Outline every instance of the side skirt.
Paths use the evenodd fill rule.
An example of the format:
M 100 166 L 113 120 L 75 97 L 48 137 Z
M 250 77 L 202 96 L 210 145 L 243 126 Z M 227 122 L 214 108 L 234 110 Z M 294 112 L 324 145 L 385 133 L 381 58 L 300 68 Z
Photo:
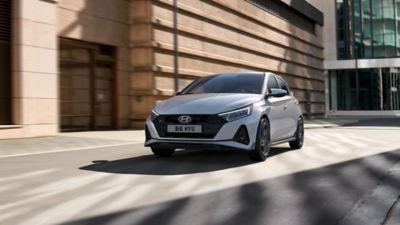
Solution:
M 276 141 L 271 143 L 271 147 L 272 146 L 288 142 L 296 140 L 296 137 L 292 137 L 290 138 L 284 139 Z

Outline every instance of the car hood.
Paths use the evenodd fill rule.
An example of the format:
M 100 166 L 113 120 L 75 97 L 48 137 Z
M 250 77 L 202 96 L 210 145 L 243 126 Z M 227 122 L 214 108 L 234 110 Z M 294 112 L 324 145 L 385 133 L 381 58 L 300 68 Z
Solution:
M 154 109 L 157 113 L 162 114 L 216 114 L 236 109 L 241 108 L 254 103 L 262 99 L 262 95 L 258 94 L 219 94 L 211 93 L 209 94 L 191 94 L 175 96 L 159 103 Z

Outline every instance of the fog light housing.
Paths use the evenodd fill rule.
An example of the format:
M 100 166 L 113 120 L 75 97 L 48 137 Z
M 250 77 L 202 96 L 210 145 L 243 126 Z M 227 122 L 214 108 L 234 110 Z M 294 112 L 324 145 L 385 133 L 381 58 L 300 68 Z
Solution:
M 246 128 L 247 127 L 243 125 L 241 126 L 240 126 L 235 135 L 233 139 L 235 141 L 246 145 L 249 144 L 249 137 L 248 132 Z
M 147 141 L 151 139 L 151 135 L 148 129 L 147 125 L 145 125 L 145 140 Z

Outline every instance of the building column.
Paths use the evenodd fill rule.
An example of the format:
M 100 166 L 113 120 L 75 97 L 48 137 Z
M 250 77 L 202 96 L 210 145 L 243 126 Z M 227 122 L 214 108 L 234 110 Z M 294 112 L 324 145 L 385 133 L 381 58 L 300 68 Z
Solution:
M 21 126 L 16 128 L 16 132 L 7 132 L 5 138 L 12 138 L 13 134 L 17 137 L 24 137 L 54 135 L 58 132 L 58 87 L 57 38 L 56 26 L 57 22 L 57 12 L 56 1 L 42 0 L 15 0 L 13 12 L 13 45 L 12 49 L 13 61 L 13 105 L 14 123 Z
M 153 91 L 154 89 L 154 69 L 153 48 L 152 1 L 144 0 L 131 0 L 130 3 L 129 31 L 130 35 L 129 40 L 131 79 L 130 91 L 131 97 L 131 126 L 134 128 L 143 128 L 143 123 L 155 103 L 155 99 Z

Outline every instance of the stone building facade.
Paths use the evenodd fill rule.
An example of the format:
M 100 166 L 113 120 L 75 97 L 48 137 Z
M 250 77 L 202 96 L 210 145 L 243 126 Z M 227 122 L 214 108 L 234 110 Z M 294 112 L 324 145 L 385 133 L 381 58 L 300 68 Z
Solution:
M 319 116 L 325 113 L 322 31 L 322 14 L 306 1 L 270 0 L 122 0 L 29 0 L 0 0 L 0 9 L 9 14 L 0 14 L 10 20 L 0 25 L 1 57 L 11 59 L 0 67 L 0 138 L 12 138 L 54 135 L 61 131 L 142 128 L 144 120 L 156 102 L 167 98 L 193 80 L 201 76 L 222 72 L 251 70 L 270 71 L 283 76 L 289 83 L 301 103 L 304 113 L 310 116 Z

